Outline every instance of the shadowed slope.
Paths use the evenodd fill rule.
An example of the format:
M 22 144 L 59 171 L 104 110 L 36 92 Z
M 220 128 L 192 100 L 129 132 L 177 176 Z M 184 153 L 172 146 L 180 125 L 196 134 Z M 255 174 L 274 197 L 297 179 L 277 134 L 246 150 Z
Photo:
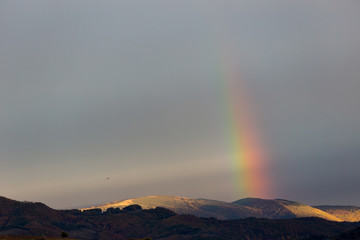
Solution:
M 359 227 L 355 229 L 341 234 L 333 239 L 334 240 L 353 240 L 360 239 L 360 227 Z
M 29 218 L 30 220 L 37 221 L 37 220 L 58 222 L 64 218 L 64 215 L 60 212 L 49 207 L 42 203 L 36 202 L 37 203 L 31 202 L 22 202 L 9 199 L 4 197 L 0 197 L 0 223 L 6 222 L 10 224 L 13 222 L 18 222 L 17 226 L 18 225 L 22 225 L 20 218 Z
M 42 233 L 54 236 L 59 236 L 61 232 L 61 223 L 69 219 L 63 212 L 52 209 L 42 203 L 26 202 L 22 202 L 9 199 L 4 197 L 0 197 L 0 231 L 1 235 L 26 235 L 31 234 L 38 235 Z

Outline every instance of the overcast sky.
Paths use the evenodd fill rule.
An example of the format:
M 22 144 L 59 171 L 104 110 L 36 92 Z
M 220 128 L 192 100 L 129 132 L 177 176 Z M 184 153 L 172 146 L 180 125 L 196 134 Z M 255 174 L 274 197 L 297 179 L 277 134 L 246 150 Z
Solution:
M 266 152 L 269 179 L 272 183 L 271 195 L 258 197 L 281 198 L 300 201 L 309 204 L 360 204 L 360 194 L 358 190 L 360 162 L 360 2 L 356 0 L 265 0 L 180 1 L 154 0 L 145 1 L 45 0 L 20 1 L 14 0 L 0 0 L 0 195 L 18 200 L 41 201 L 55 208 L 71 208 L 148 195 L 172 195 L 233 201 L 243 196 L 235 190 L 234 173 L 229 156 L 228 126 L 221 84 L 219 57 L 225 49 L 231 56 L 231 63 L 242 76 L 239 80 L 246 88 Z

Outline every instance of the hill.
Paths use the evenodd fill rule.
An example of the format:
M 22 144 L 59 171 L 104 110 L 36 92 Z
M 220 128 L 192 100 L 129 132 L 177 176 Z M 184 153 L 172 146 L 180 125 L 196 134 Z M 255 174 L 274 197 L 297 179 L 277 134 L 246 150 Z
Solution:
M 273 219 L 283 219 L 303 217 L 317 217 L 325 219 L 331 221 L 337 221 L 339 222 L 344 220 L 321 210 L 298 202 L 291 201 L 280 199 L 271 200 L 254 198 L 247 198 L 232 202 L 245 207 L 249 207 L 261 215 L 266 218 Z
M 200 217 L 212 217 L 220 219 L 236 219 L 250 217 L 264 217 L 248 207 L 220 201 L 203 199 L 195 199 L 182 197 L 166 196 L 147 196 L 143 197 L 121 201 L 117 201 L 89 208 L 81 209 L 86 210 L 98 208 L 102 209 L 104 211 L 109 208 L 118 208 L 122 209 L 127 206 L 135 204 L 140 205 L 144 209 L 151 209 L 157 207 L 161 207 L 166 208 L 173 211 L 178 214 L 189 214 L 194 215 Z
M 179 215 L 170 210 L 158 207 L 154 209 L 143 209 L 137 205 L 129 205 L 122 210 L 113 208 L 109 208 L 104 212 L 99 209 L 93 209 L 81 211 L 77 210 L 54 210 L 41 203 L 20 202 L 0 197 L 0 211 L 2 220 L 0 224 L 0 236 L 8 235 L 19 236 L 40 236 L 44 234 L 50 237 L 59 237 L 62 231 L 68 232 L 69 238 L 95 240 L 115 240 L 142 239 L 148 237 L 160 240 L 188 240 L 192 239 L 213 240 L 225 240 L 252 239 L 256 240 L 269 239 L 325 239 L 339 235 L 344 232 L 348 232 L 360 227 L 360 223 L 340 222 L 329 221 L 318 218 L 300 218 L 275 220 L 252 218 L 233 220 L 218 220 L 214 218 L 199 218 L 192 215 Z
M 171 210 L 178 214 L 191 214 L 200 217 L 213 217 L 219 219 L 237 219 L 251 217 L 275 219 L 285 219 L 303 217 L 317 217 L 332 221 L 343 221 L 343 219 L 332 214 L 310 206 L 297 202 L 279 199 L 272 200 L 253 198 L 245 198 L 231 203 L 220 201 L 204 199 L 195 199 L 182 197 L 164 196 L 148 196 L 120 201 L 116 201 L 101 205 L 83 209 L 81 210 L 86 210 L 99 208 L 104 211 L 109 208 L 118 208 L 122 209 L 127 206 L 134 204 L 140 205 L 144 209 L 151 209 L 157 207 L 163 207 Z
M 352 206 L 333 206 L 323 205 L 321 206 L 314 206 L 314 208 L 316 208 L 328 213 L 341 219 L 345 221 L 353 222 L 357 222 L 360 221 L 360 207 Z
M 0 217 L 1 235 L 40 235 L 43 233 L 48 234 L 46 235 L 60 236 L 61 230 L 58 226 L 61 222 L 70 220 L 63 212 L 52 209 L 42 203 L 25 202 L 15 201 L 4 197 L 0 197 Z M 39 229 L 40 234 L 32 231 L 33 228 Z

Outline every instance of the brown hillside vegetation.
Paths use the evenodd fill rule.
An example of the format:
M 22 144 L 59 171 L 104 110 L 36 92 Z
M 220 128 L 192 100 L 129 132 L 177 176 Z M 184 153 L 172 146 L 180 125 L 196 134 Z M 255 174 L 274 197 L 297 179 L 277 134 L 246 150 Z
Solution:
M 26 236 L 0 236 L 0 240 L 46 240 L 64 240 L 64 238 L 53 238 L 49 237 L 33 236 Z M 66 240 L 78 240 L 76 239 L 66 238 Z
M 360 239 L 360 227 L 358 228 L 357 228 L 353 230 L 343 233 L 333 239 L 334 240 L 355 240 Z

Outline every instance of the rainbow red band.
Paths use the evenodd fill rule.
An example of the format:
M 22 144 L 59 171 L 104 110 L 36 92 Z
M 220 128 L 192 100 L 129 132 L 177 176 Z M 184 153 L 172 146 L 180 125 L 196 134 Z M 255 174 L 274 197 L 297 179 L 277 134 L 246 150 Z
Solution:
M 254 118 L 250 99 L 247 95 L 248 91 L 245 89 L 242 78 L 238 72 L 231 64 L 228 57 L 224 57 L 221 64 L 222 66 L 221 80 L 224 84 L 223 89 L 225 97 L 226 113 L 228 120 L 228 131 L 230 142 L 230 156 L 235 178 L 235 188 L 239 198 L 248 197 L 258 197 L 265 198 L 270 196 L 271 191 L 270 187 L 271 183 L 268 174 L 268 162 L 264 152 L 264 146 L 262 146 L 260 139 L 259 128 Z

